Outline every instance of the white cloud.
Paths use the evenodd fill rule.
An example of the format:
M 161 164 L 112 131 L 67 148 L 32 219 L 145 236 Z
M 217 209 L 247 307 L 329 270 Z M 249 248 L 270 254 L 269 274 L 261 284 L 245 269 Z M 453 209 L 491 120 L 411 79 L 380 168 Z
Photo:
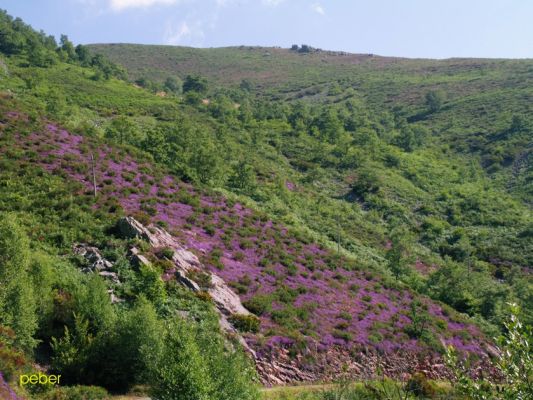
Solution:
M 182 39 L 187 36 L 191 35 L 191 30 L 187 22 L 185 21 L 178 26 L 177 30 L 171 23 L 167 23 L 165 31 L 164 38 L 165 44 L 174 45 L 179 44 Z
M 163 40 L 166 45 L 184 45 L 201 46 L 202 42 L 205 37 L 204 24 L 201 20 L 193 21 L 183 21 L 177 24 L 175 24 L 170 20 L 166 23 Z
M 325 11 L 323 7 L 318 3 L 314 3 L 311 7 L 313 11 L 321 15 L 325 15 Z
M 112 9 L 116 11 L 121 11 L 128 8 L 144 8 L 159 4 L 164 5 L 170 5 L 175 3 L 179 0 L 110 0 L 110 4 Z

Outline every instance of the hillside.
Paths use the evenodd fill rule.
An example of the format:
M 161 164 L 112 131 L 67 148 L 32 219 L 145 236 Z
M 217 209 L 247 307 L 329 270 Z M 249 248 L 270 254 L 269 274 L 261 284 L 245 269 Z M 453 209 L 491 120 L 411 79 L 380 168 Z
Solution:
M 268 384 L 335 380 L 345 372 L 350 378 L 369 379 L 381 373 L 400 380 L 421 371 L 434 380 L 452 376 L 442 359 L 448 344 L 468 358 L 471 376 L 498 375 L 490 360 L 499 357 L 492 338 L 506 331 L 510 301 L 520 304 L 524 322 L 533 322 L 531 182 L 531 85 L 533 62 L 501 60 L 412 60 L 322 52 L 300 53 L 291 50 L 254 48 L 198 49 L 125 45 L 74 46 L 66 39 L 60 44 L 3 14 L 0 22 L 11 40 L 0 42 L 0 284 L 0 385 L 5 392 L 17 374 L 34 368 L 63 373 L 67 390 L 85 390 L 72 385 L 98 385 L 118 394 L 146 384 L 156 399 L 178 390 L 200 399 L 257 399 L 256 381 Z M 112 61 L 91 51 L 104 52 Z
M 462 318 L 426 301 L 418 302 L 415 295 L 369 270 L 363 270 L 354 262 L 311 242 L 309 238 L 291 233 L 286 228 L 239 204 L 214 195 L 209 196 L 161 172 L 151 164 L 89 138 L 72 134 L 51 123 L 36 126 L 27 122 L 27 116 L 18 112 L 19 108 L 3 100 L 3 120 L 13 133 L 2 134 L 5 162 L 14 161 L 14 165 L 5 169 L 3 181 L 7 182 L 14 166 L 38 175 L 45 180 L 54 175 L 67 180 L 59 186 L 76 187 L 72 194 L 80 197 L 80 202 L 92 204 L 93 182 L 91 155 L 95 157 L 95 174 L 98 195 L 93 210 L 104 218 L 118 219 L 121 215 L 132 215 L 143 221 L 164 227 L 187 248 L 195 252 L 203 262 L 205 270 L 216 273 L 239 293 L 246 306 L 261 317 L 260 331 L 246 338 L 259 352 L 279 363 L 288 361 L 280 358 L 280 346 L 290 351 L 316 346 L 316 353 L 306 357 L 323 357 L 335 347 L 352 348 L 371 345 L 386 354 L 398 351 L 420 353 L 420 348 L 440 346 L 439 338 L 458 347 L 483 355 L 483 337 L 477 329 Z M 339 355 L 330 355 L 319 366 L 322 372 L 313 379 L 323 378 L 338 371 Z M 412 317 L 414 312 L 433 327 L 418 333 Z M 45 216 L 46 220 L 59 218 L 64 221 L 70 207 L 67 203 L 58 214 L 50 212 Z M 405 367 L 392 362 L 390 374 L 402 372 Z M 56 226 L 60 233 L 49 232 L 47 237 L 65 236 L 65 230 Z M 31 215 L 38 210 L 29 203 L 23 209 Z M 16 189 L 4 194 L 5 202 L 17 194 Z M 127 295 L 124 288 L 115 288 L 115 294 L 120 297 Z M 158 262 L 157 267 L 168 273 L 166 263 Z M 273 370 L 271 379 L 283 379 Z M 123 271 L 118 271 L 118 278 L 124 282 Z M 373 370 L 359 372 L 370 377 Z
M 385 110 L 404 117 L 410 122 L 420 122 L 441 138 L 441 142 L 462 153 L 475 154 L 489 172 L 496 172 L 501 166 L 514 167 L 513 182 L 506 182 L 512 189 L 522 194 L 525 201 L 531 197 L 531 170 L 523 167 L 522 161 L 532 153 L 528 136 L 505 133 L 514 115 L 527 115 L 531 113 L 533 60 L 463 59 L 436 60 L 395 58 L 318 50 L 307 53 L 278 48 L 241 47 L 213 49 L 198 49 L 169 46 L 154 46 L 122 44 L 88 46 L 125 67 L 132 80 L 144 78 L 161 83 L 170 76 L 177 76 L 183 79 L 189 74 L 205 76 L 212 84 L 236 88 L 244 82 L 253 88 L 253 93 L 277 101 L 303 101 L 322 104 L 341 104 L 351 100 L 363 100 L 373 112 L 381 114 Z M 446 101 L 438 113 L 427 113 L 424 97 L 431 90 L 442 91 Z M 500 177 L 503 186 L 507 180 L 508 174 Z

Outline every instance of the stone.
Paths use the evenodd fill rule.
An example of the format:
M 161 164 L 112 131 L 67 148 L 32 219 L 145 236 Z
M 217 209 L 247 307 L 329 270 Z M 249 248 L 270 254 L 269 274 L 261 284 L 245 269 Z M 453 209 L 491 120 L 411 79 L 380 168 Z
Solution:
M 111 282 L 115 285 L 122 285 L 117 273 L 112 271 L 113 265 L 111 262 L 103 257 L 98 248 L 84 244 L 76 244 L 73 249 L 74 253 L 85 258 L 88 262 L 89 266 L 82 269 L 82 272 L 87 273 L 97 273 L 104 279 Z M 112 305 L 123 301 L 124 300 L 115 295 L 112 289 L 108 289 Z
M 103 277 L 103 278 L 111 281 L 116 284 L 121 284 L 121 283 L 118 277 L 118 274 L 114 272 L 106 271 L 100 271 L 98 274 Z
M 112 268 L 113 264 L 102 256 L 98 248 L 90 246 L 86 244 L 78 244 L 74 246 L 74 253 L 83 257 L 90 263 L 88 270 L 83 272 L 108 270 Z
M 140 250 L 133 246 L 130 250 L 130 256 L 132 264 L 136 267 L 140 267 L 142 265 L 149 266 L 152 264 L 151 263 L 145 256 L 141 254 Z

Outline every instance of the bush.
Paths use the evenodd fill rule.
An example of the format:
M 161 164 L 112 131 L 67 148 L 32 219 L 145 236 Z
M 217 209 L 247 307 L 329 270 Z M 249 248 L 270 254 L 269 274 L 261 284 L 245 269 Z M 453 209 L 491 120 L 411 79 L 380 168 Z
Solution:
M 256 316 L 251 314 L 247 315 L 241 314 L 234 314 L 228 319 L 235 327 L 237 329 L 242 332 L 249 332 L 256 333 L 259 331 L 260 323 L 260 319 Z
M 173 255 L 174 255 L 174 251 L 172 248 L 166 247 L 160 250 L 159 250 L 157 255 L 162 258 L 172 259 Z
M 251 312 L 259 316 L 271 310 L 272 300 L 270 296 L 266 295 L 256 295 L 244 302 L 244 306 Z
M 100 387 L 92 386 L 72 386 L 70 387 L 56 387 L 54 390 L 47 393 L 40 399 L 44 400 L 107 400 L 111 398 L 105 389 Z
M 342 339 L 348 342 L 353 339 L 353 337 L 350 333 L 343 330 L 338 329 L 334 329 L 332 335 L 336 338 Z
M 191 270 L 187 272 L 187 277 L 192 280 L 196 282 L 202 289 L 208 289 L 212 287 L 213 285 L 211 279 L 211 274 L 205 272 L 200 270 Z
M 503 379 L 503 385 L 497 385 L 486 379 L 473 380 L 469 374 L 469 368 L 463 361 L 459 361 L 456 350 L 452 346 L 448 347 L 445 356 L 445 360 L 448 367 L 454 374 L 455 386 L 458 392 L 470 399 L 479 400 L 489 399 L 494 400 L 521 399 L 533 399 L 533 361 L 531 347 L 533 340 L 533 334 L 530 328 L 524 326 L 519 318 L 520 310 L 516 304 L 510 304 L 510 315 L 505 323 L 506 335 L 499 338 L 498 343 L 500 347 L 500 356 L 494 360 L 494 365 L 500 373 Z
M 255 376 L 253 368 L 241 351 L 231 351 L 226 349 L 223 340 L 218 336 L 213 334 L 212 326 L 187 322 L 178 318 L 170 322 L 162 339 L 163 346 L 151 349 L 146 349 L 154 363 L 149 366 L 150 380 L 152 387 L 152 397 L 161 400 L 255 400 L 260 397 L 256 387 L 252 382 Z
M 427 378 L 423 372 L 417 372 L 410 377 L 406 384 L 405 389 L 408 392 L 418 397 L 425 398 L 432 398 L 436 395 L 436 390 L 433 384 Z

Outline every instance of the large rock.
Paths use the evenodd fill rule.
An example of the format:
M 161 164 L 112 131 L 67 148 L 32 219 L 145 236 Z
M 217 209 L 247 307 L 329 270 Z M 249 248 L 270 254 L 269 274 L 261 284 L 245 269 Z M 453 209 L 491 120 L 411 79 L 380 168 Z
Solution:
M 76 244 L 73 249 L 74 253 L 85 258 L 88 263 L 88 267 L 82 268 L 82 272 L 87 273 L 97 273 L 104 279 L 115 285 L 122 285 L 116 272 L 112 271 L 113 263 L 103 257 L 98 248 L 83 243 L 81 244 Z M 124 301 L 115 295 L 113 289 L 109 289 L 108 291 L 112 303 L 118 303 Z
M 153 249 L 171 248 L 174 252 L 172 258 L 172 260 L 175 266 L 174 275 L 180 283 L 194 291 L 200 291 L 200 286 L 193 280 L 188 277 L 192 271 L 201 271 L 211 275 L 211 286 L 208 291 L 221 315 L 221 323 L 226 328 L 231 325 L 225 318 L 233 314 L 250 314 L 248 310 L 243 306 L 238 295 L 226 284 L 224 280 L 217 275 L 212 273 L 202 265 L 196 255 L 186 249 L 171 235 L 165 230 L 159 227 L 152 225 L 146 227 L 142 224 L 132 217 L 124 217 L 118 221 L 118 229 L 122 236 L 126 238 L 140 238 L 148 242 Z M 133 248 L 130 251 L 137 263 L 149 263 L 148 259 L 141 255 L 139 249 Z
M 83 272 L 91 272 L 109 270 L 113 267 L 113 264 L 102 256 L 98 248 L 90 246 L 86 244 L 76 244 L 73 249 L 74 253 L 83 257 L 87 260 L 89 264 L 88 268 L 84 268 Z

